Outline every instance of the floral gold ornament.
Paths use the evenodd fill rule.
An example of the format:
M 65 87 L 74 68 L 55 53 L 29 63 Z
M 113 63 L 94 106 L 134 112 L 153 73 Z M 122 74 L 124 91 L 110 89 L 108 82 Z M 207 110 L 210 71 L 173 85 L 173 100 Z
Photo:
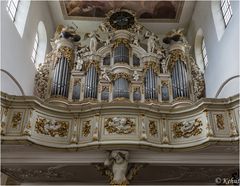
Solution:
M 199 135 L 202 131 L 201 125 L 202 127 L 202 122 L 201 120 L 197 118 L 198 119 L 196 119 L 192 122 L 187 121 L 176 123 L 173 125 L 173 128 L 174 138 L 178 138 L 182 137 L 187 138 L 193 136 Z
M 187 58 L 183 51 L 178 49 L 171 51 L 169 54 L 168 68 L 170 72 L 171 72 L 173 68 L 176 61 L 180 60 L 184 62 L 185 64 L 187 59 Z
M 91 128 L 91 126 L 90 121 L 85 121 L 84 123 L 83 121 L 82 134 L 85 138 L 86 137 L 90 134 Z
M 13 115 L 12 120 L 12 128 L 17 128 L 21 123 L 23 113 L 21 112 L 17 112 L 16 114 L 16 111 Z
M 35 80 L 34 95 L 42 99 L 45 99 L 47 96 L 48 85 L 49 75 L 49 65 L 47 64 L 40 64 L 38 68 L 38 71 L 36 75 L 35 76 Z
M 73 49 L 69 48 L 70 47 L 62 46 L 64 47 L 60 47 L 58 50 L 58 55 L 57 53 L 58 58 L 61 58 L 62 56 L 66 58 L 69 62 L 73 61 Z
M 144 64 L 144 73 L 143 77 L 145 77 L 145 74 L 148 69 L 151 68 L 153 69 L 154 73 L 158 73 L 160 69 L 159 65 L 155 62 L 151 61 Z
M 150 121 L 149 124 L 149 132 L 151 136 L 153 136 L 157 135 L 157 129 L 156 122 L 154 121 Z
M 123 78 L 129 81 L 131 81 L 131 76 L 129 74 L 122 72 L 118 73 L 112 75 L 112 80 L 114 80 L 115 82 L 116 79 Z
M 62 137 L 67 136 L 69 128 L 69 123 L 65 121 L 58 121 L 52 122 L 52 121 L 42 117 L 38 117 L 35 124 L 35 131 L 38 133 L 46 135 L 49 135 L 53 137 L 57 136 Z
M 218 129 L 219 129 L 223 130 L 224 128 L 224 118 L 222 114 L 217 114 L 216 117 L 216 122 Z
M 136 125 L 131 119 L 122 117 L 115 117 L 113 118 L 109 118 L 105 120 L 104 127 L 108 132 L 108 133 L 113 134 L 130 134 L 134 132 L 135 130 Z
M 200 98 L 205 96 L 205 84 L 204 77 L 203 73 L 202 73 L 192 57 L 190 57 L 191 71 L 192 76 L 193 80 L 192 83 L 193 81 L 193 87 L 194 95 L 198 98 L 196 99 L 200 99 Z

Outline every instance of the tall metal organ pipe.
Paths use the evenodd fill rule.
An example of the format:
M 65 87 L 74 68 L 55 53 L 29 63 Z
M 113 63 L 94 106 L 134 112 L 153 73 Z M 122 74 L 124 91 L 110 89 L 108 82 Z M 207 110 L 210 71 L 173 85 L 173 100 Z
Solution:
M 98 78 L 98 74 L 96 68 L 92 63 L 87 72 L 87 73 L 85 81 L 85 88 L 84 97 L 87 98 L 97 98 L 97 92 Z
M 54 72 L 52 84 L 52 88 L 51 95 L 55 96 L 59 96 L 68 97 L 68 86 L 70 78 L 69 61 L 63 56 L 61 56 L 61 57 L 57 59 L 57 63 L 55 67 Z
M 178 60 L 175 64 L 173 68 L 172 75 L 173 93 L 173 98 L 182 97 L 187 97 L 188 99 L 189 95 L 188 82 L 187 75 L 186 66 L 182 61 Z
M 146 72 L 145 81 L 144 80 L 145 86 L 145 99 L 150 99 L 152 100 L 157 99 L 156 88 L 157 77 L 152 68 L 151 66 Z

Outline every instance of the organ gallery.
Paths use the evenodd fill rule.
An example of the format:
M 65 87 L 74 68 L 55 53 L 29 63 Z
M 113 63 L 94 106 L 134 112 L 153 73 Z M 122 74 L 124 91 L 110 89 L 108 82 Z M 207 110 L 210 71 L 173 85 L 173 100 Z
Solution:
M 1 93 L 1 135 L 6 152 L 13 150 L 10 145 L 15 142 L 22 147 L 23 151 L 28 152 L 25 159 L 30 158 L 25 167 L 12 166 L 11 162 L 3 165 L 2 172 L 15 177 L 20 182 L 32 183 L 36 180 L 45 180 L 49 182 L 63 180 L 69 183 L 75 183 L 84 178 L 84 173 L 91 175 L 102 184 L 118 185 L 141 184 L 144 180 L 148 170 L 155 172 L 157 166 L 161 167 L 157 177 L 162 177 L 163 181 L 157 180 L 154 184 L 165 183 L 169 180 L 175 183 L 182 179 L 190 180 L 200 174 L 198 169 L 193 168 L 201 164 L 187 165 L 190 161 L 195 162 L 196 157 L 203 161 L 206 153 L 213 159 L 220 152 L 224 149 L 229 152 L 236 148 L 239 138 L 238 118 L 239 114 L 238 101 L 238 96 L 223 99 L 205 98 L 205 84 L 204 77 L 190 51 L 191 47 L 184 34 L 184 30 L 180 28 L 170 30 L 163 35 L 153 32 L 141 24 L 133 11 L 126 9 L 116 9 L 110 11 L 96 29 L 84 34 L 75 24 L 69 25 L 58 25 L 56 31 L 51 40 L 52 49 L 46 56 L 44 63 L 39 66 L 35 79 L 34 96 L 13 96 Z M 217 169 L 217 173 L 210 176 L 213 181 L 217 175 L 226 175 L 237 170 L 231 160 L 226 169 Z M 34 156 L 42 165 L 37 169 L 31 167 L 31 161 Z M 171 168 L 163 164 L 168 162 L 174 162 Z M 205 165 L 202 172 L 213 170 Z M 176 165 L 184 162 L 183 168 Z M 90 184 L 91 180 L 86 181 L 82 184 Z M 31 154 L 33 148 L 37 151 Z

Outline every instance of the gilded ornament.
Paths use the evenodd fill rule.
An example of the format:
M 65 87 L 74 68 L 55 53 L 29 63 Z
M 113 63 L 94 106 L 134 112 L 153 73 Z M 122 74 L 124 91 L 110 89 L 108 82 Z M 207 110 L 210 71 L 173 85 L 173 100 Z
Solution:
M 114 74 L 113 73 L 112 78 L 114 81 L 120 78 L 123 78 L 129 81 L 130 83 L 131 79 L 131 76 L 129 74 L 122 72 L 118 73 Z
M 42 99 L 45 99 L 47 96 L 48 87 L 49 73 L 50 72 L 49 69 L 50 68 L 48 64 L 40 64 L 38 68 L 37 74 L 35 76 L 35 80 L 34 95 Z
M 64 57 L 70 62 L 73 61 L 73 49 L 70 48 L 65 46 L 63 46 L 59 48 L 58 51 L 58 55 L 57 53 L 58 58 L 63 56 Z
M 196 119 L 192 122 L 187 121 L 176 123 L 174 124 L 173 127 L 174 138 L 178 138 L 182 137 L 187 138 L 193 136 L 199 135 L 202 131 L 201 125 L 202 127 L 202 121 L 200 119 Z
M 99 62 L 95 61 L 96 60 L 92 60 L 86 63 L 84 63 L 84 68 L 86 69 L 86 73 L 91 66 L 92 65 L 95 67 L 98 72 L 100 72 Z
M 122 134 L 130 134 L 134 132 L 135 130 L 136 125 L 133 121 L 128 118 L 119 117 L 115 117 L 113 118 L 109 118 L 106 120 L 105 121 L 104 126 L 108 133 L 113 134 L 111 133 Z
M 23 113 L 19 112 L 15 113 L 14 112 L 12 119 L 12 128 L 17 128 L 19 124 L 20 125 L 21 124 L 22 116 Z
M 130 48 L 130 44 L 129 46 L 130 41 L 126 39 L 120 38 L 118 39 L 116 39 L 114 44 L 113 47 L 114 48 L 118 46 L 120 44 L 125 44 L 126 47 Z
M 168 68 L 170 72 L 171 72 L 173 68 L 175 63 L 179 60 L 184 61 L 182 62 L 186 63 L 187 58 L 183 51 L 178 49 L 171 51 L 169 54 Z
M 217 114 L 216 117 L 216 121 L 218 129 L 219 129 L 223 130 L 224 128 L 224 118 L 222 114 Z
M 192 57 L 190 57 L 191 63 L 190 62 L 191 66 L 191 70 L 193 86 L 193 92 L 197 99 L 201 99 L 200 98 L 205 96 L 205 84 L 204 77 L 203 73 L 202 73 Z
M 150 61 L 148 63 L 147 61 L 144 65 L 144 72 L 142 73 L 144 73 L 143 77 L 145 77 L 145 74 L 148 69 L 152 68 L 153 72 L 157 74 L 159 71 L 160 73 L 160 68 L 158 64 L 156 62 Z
M 91 126 L 90 121 L 85 121 L 84 123 L 83 121 L 82 134 L 85 138 L 86 137 L 90 134 L 91 128 Z
M 67 136 L 69 127 L 69 123 L 65 121 L 57 121 L 53 122 L 50 120 L 45 119 L 47 118 L 38 117 L 35 124 L 35 130 L 38 134 L 39 133 L 46 135 L 49 135 L 53 137 L 58 136 L 62 137 Z
M 151 136 L 155 136 L 156 135 L 158 131 L 157 130 L 156 122 L 154 121 L 150 121 L 149 124 L 149 132 Z

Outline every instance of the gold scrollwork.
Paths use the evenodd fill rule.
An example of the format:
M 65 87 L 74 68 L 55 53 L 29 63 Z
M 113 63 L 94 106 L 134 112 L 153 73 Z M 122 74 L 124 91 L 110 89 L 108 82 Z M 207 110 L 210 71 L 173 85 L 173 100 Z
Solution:
M 157 130 L 156 122 L 154 121 L 150 121 L 149 124 L 149 132 L 151 136 L 153 136 L 157 135 L 158 131 Z
M 170 72 L 171 72 L 176 61 L 180 59 L 182 61 L 185 63 L 186 63 L 187 58 L 183 51 L 178 49 L 174 50 L 169 53 L 170 56 L 168 64 L 168 68 Z
M 12 119 L 12 128 L 17 128 L 19 124 L 20 125 L 21 124 L 22 116 L 23 113 L 21 112 L 16 112 L 18 113 L 14 113 Z
M 85 121 L 84 123 L 83 121 L 82 134 L 85 138 L 86 137 L 90 134 L 91 128 L 91 126 L 90 121 Z
M 116 79 L 123 78 L 129 81 L 131 81 L 131 76 L 129 74 L 122 72 L 118 73 L 112 75 L 112 80 L 114 80 L 115 82 Z
M 121 38 L 117 38 L 119 39 L 116 39 L 114 43 L 113 48 L 117 47 L 118 45 L 123 43 L 123 45 L 124 43 L 126 47 L 130 48 L 129 41 L 129 40 Z
M 44 134 L 45 135 L 49 135 L 53 137 L 55 137 L 57 135 L 61 137 L 67 136 L 69 127 L 69 123 L 65 121 L 57 121 L 53 122 L 50 120 L 45 119 L 47 118 L 38 117 L 36 121 L 35 127 L 35 131 L 38 133 Z
M 219 129 L 223 130 L 224 128 L 224 118 L 222 114 L 217 114 L 216 117 L 216 121 L 218 129 Z
M 198 119 L 196 119 L 192 122 L 187 121 L 183 122 L 175 123 L 173 126 L 173 128 L 174 138 L 178 138 L 182 137 L 187 138 L 193 136 L 199 135 L 202 131 L 201 125 L 202 127 L 202 122 L 201 120 L 197 118 Z
M 57 57 L 59 58 L 63 56 L 70 62 L 73 61 L 73 49 L 70 48 L 65 46 L 63 46 L 58 49 Z
M 92 65 L 94 65 L 97 71 L 100 72 L 99 62 L 94 60 L 93 60 L 86 62 L 84 66 L 85 70 L 86 68 L 86 73 L 91 66 Z
M 122 134 L 130 134 L 134 132 L 135 131 L 135 127 L 136 125 L 132 120 L 128 118 L 115 117 L 113 118 L 109 118 L 106 120 L 105 121 L 104 126 L 108 133 L 113 134 L 111 133 Z
M 158 74 L 159 71 L 160 73 L 160 67 L 156 62 L 150 61 L 148 63 L 147 61 L 144 65 L 144 70 L 143 75 L 144 73 L 143 77 L 145 77 L 145 74 L 147 70 L 151 67 L 152 68 L 154 73 Z

